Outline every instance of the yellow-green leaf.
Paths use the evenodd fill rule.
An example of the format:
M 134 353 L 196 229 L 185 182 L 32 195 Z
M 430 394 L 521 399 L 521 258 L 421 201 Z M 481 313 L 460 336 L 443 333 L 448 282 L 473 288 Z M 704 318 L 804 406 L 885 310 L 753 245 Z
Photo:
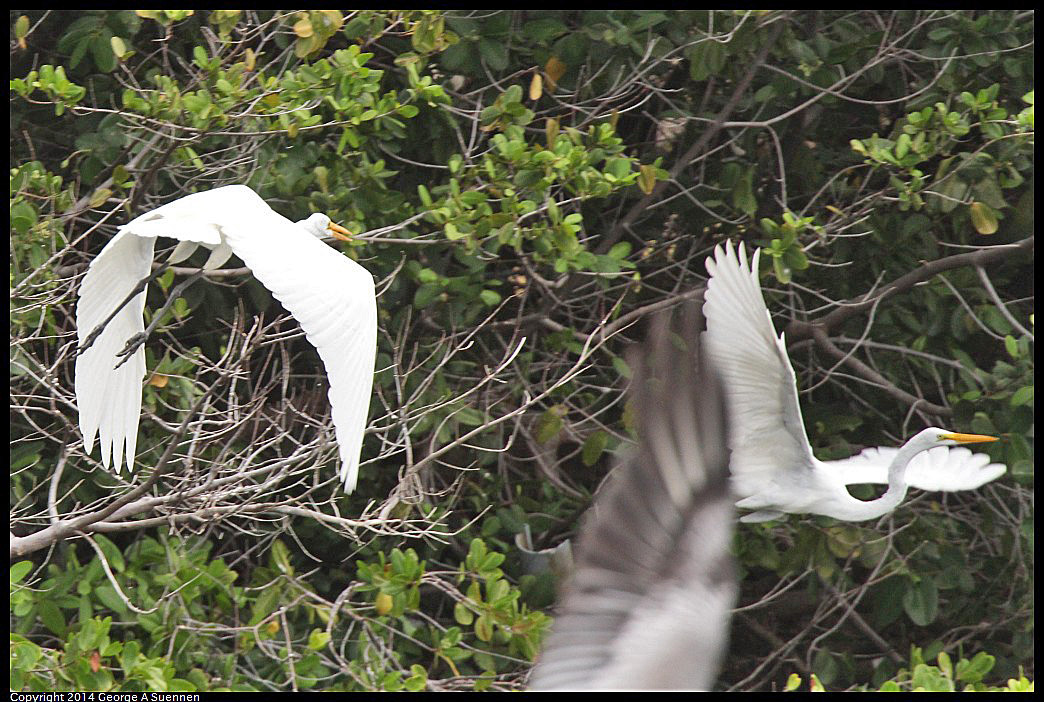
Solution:
M 474 627 L 476 635 L 481 641 L 486 642 L 491 640 L 493 633 L 493 624 L 488 614 L 482 614 L 475 622 L 475 626 Z
M 637 183 L 642 192 L 647 195 L 651 193 L 656 184 L 656 169 L 653 165 L 644 164 L 640 166 Z
M 310 21 L 306 18 L 303 18 L 293 25 L 293 30 L 296 35 L 302 39 L 310 37 L 314 34 L 314 29 Z
M 97 190 L 92 194 L 90 201 L 90 207 L 94 208 L 99 207 L 107 201 L 112 194 L 112 190 L 105 188 Z
M 17 19 L 15 26 L 15 33 L 18 45 L 23 49 L 28 48 L 24 38 L 28 35 L 28 33 L 30 26 L 30 21 L 28 17 L 23 15 Z
M 608 441 L 608 435 L 605 431 L 598 430 L 591 434 L 585 441 L 582 450 L 581 455 L 584 465 L 589 467 L 595 464 L 601 456 L 605 449 Z
M 318 629 L 313 629 L 309 636 L 308 647 L 313 650 L 319 650 L 325 647 L 330 640 L 331 636 L 328 632 Z
M 467 235 L 461 232 L 453 222 L 447 222 L 444 227 L 444 229 L 447 239 L 452 240 L 458 240 L 463 238 Z
M 969 208 L 970 215 L 972 223 L 978 233 L 985 235 L 995 234 L 998 229 L 998 222 L 996 213 L 990 206 L 980 202 L 973 202 Z
M 559 119 L 553 118 L 547 118 L 545 125 L 545 130 L 548 148 L 553 148 L 556 139 L 559 133 L 560 127 Z

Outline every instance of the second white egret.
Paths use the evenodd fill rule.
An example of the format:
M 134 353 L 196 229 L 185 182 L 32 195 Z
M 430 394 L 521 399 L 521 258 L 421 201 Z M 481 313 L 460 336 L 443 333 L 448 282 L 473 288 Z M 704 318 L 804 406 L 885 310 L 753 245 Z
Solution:
M 749 266 L 742 242 L 736 254 L 730 241 L 705 260 L 709 277 L 703 306 L 708 328 L 704 335 L 706 349 L 723 380 L 729 403 L 732 488 L 738 498 L 737 507 L 757 511 L 744 515 L 740 521 L 753 522 L 772 520 L 786 513 L 815 513 L 846 521 L 870 520 L 894 510 L 903 500 L 909 487 L 943 491 L 974 489 L 1004 474 L 1006 466 L 990 462 L 988 456 L 950 447 L 970 443 L 995 441 L 996 437 L 957 433 L 937 428 L 924 429 L 899 448 L 867 449 L 857 456 L 840 461 L 821 462 L 813 456 L 800 413 L 795 376 L 782 335 L 777 339 L 758 282 L 759 250 L 755 250 Z M 867 501 L 856 499 L 845 486 L 856 483 L 886 483 L 889 489 L 879 498 Z

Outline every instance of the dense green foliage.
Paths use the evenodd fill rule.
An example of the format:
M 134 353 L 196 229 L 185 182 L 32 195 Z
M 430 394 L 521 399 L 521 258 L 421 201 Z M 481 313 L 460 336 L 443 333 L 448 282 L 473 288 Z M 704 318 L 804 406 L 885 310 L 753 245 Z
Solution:
M 551 619 L 553 576 L 525 571 L 518 539 L 527 528 L 540 549 L 568 538 L 619 450 L 633 440 L 624 350 L 643 335 L 643 317 L 701 291 L 706 253 L 726 238 L 764 247 L 762 281 L 777 330 L 786 330 L 809 435 L 820 458 L 843 457 L 867 445 L 895 445 L 928 424 L 1004 437 L 988 450 L 1009 474 L 976 492 L 917 495 L 880 522 L 849 524 L 812 516 L 738 527 L 735 544 L 743 590 L 720 686 L 735 689 L 782 688 L 794 671 L 830 688 L 994 684 L 1033 675 L 1033 12 L 1007 11 L 62 11 L 11 13 L 11 509 L 14 534 L 39 539 L 11 560 L 13 690 L 427 690 L 520 688 Z M 244 269 L 221 273 L 183 293 L 148 346 L 148 372 L 135 475 L 113 476 L 82 450 L 73 394 L 76 289 L 89 261 L 130 216 L 190 192 L 231 183 L 248 183 L 279 212 L 296 220 L 320 210 L 359 235 L 344 250 L 376 276 L 381 330 L 371 418 L 357 493 L 341 495 L 318 358 L 277 303 Z M 184 270 L 163 274 L 148 295 L 147 318 Z M 152 475 L 156 482 L 116 515 L 101 513 Z

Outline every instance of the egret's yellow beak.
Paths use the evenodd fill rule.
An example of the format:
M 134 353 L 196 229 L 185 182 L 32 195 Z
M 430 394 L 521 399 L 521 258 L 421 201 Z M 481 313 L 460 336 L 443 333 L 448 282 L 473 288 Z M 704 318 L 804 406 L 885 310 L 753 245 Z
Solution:
M 334 237 L 344 241 L 351 241 L 351 232 L 336 223 L 330 222 L 328 226 L 328 229 Z
M 997 441 L 999 438 L 985 435 L 968 434 L 956 433 L 941 434 L 942 439 L 952 440 L 962 444 L 966 443 L 989 442 Z

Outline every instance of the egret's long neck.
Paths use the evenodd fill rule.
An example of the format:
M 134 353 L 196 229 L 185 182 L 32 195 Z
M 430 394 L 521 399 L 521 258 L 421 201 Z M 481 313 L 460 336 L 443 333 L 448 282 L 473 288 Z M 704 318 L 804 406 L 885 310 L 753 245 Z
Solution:
M 882 508 L 881 515 L 896 508 L 904 499 L 908 490 L 908 484 L 905 477 L 908 465 L 915 455 L 921 451 L 923 447 L 914 445 L 913 441 L 909 441 L 899 449 L 888 469 L 888 490 L 873 504 L 879 504 Z
M 882 516 L 895 509 L 904 499 L 908 490 L 908 485 L 905 478 L 907 468 L 911 459 L 926 447 L 917 445 L 912 440 L 899 449 L 888 469 L 888 487 L 885 493 L 875 500 L 863 501 L 852 497 L 852 502 L 846 505 L 844 509 L 845 514 L 837 518 L 856 521 L 873 519 Z

